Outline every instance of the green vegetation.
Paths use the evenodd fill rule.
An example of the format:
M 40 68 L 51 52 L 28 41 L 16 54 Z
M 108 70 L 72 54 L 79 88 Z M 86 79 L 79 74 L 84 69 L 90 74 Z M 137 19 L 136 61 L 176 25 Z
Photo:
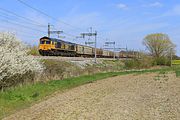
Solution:
M 161 65 L 170 66 L 170 58 L 171 54 L 174 55 L 175 55 L 175 49 L 176 45 L 172 43 L 172 42 L 167 34 L 157 33 L 153 34 L 150 34 L 145 37 L 143 41 L 143 44 L 149 52 L 153 59 L 153 65 Z
M 38 50 L 38 46 L 30 46 L 28 54 L 35 56 L 39 56 L 40 55 Z
M 172 63 L 173 67 L 176 67 L 176 70 L 175 70 L 177 78 L 178 77 L 180 77 L 180 60 L 173 60 Z
M 88 75 L 60 80 L 49 81 L 45 83 L 41 82 L 33 84 L 28 85 L 24 85 L 21 87 L 12 88 L 4 92 L 0 92 L 0 118 L 15 111 L 16 110 L 21 109 L 25 107 L 29 106 L 36 101 L 38 101 L 50 95 L 56 91 L 61 91 L 65 90 L 82 85 L 87 83 L 91 83 L 94 81 L 106 78 L 120 75 L 131 74 L 135 73 L 136 74 L 140 74 L 150 72 L 159 72 L 170 71 L 174 69 L 168 68 L 164 68 L 162 69 L 147 70 L 135 71 L 131 71 L 117 72 L 99 73 L 92 75 Z
M 42 60 L 43 65 L 45 66 L 44 75 L 43 74 L 39 80 L 43 81 L 50 80 L 54 80 L 56 79 L 61 80 L 68 77 L 79 76 L 82 72 L 82 70 L 76 65 L 70 62 L 55 60 Z
M 128 69 L 137 68 L 135 69 L 145 68 L 149 68 L 153 66 L 153 61 L 151 57 L 143 56 L 142 59 L 135 59 L 124 61 L 125 65 L 125 68 Z
M 177 70 L 176 72 L 176 76 L 179 77 L 180 77 L 180 70 Z
M 170 66 L 171 62 L 170 64 L 170 58 L 166 57 L 161 57 L 157 58 L 154 58 L 152 63 L 155 67 L 155 65 L 159 65 L 164 66 L 162 65 L 169 66 Z
M 54 60 L 49 59 L 47 60 L 42 60 L 42 62 L 45 67 L 44 73 L 38 80 L 42 81 L 51 80 L 61 80 L 67 78 L 79 76 L 85 75 L 89 75 L 102 72 L 111 72 L 118 71 L 122 70 L 124 65 L 121 61 L 117 60 L 103 60 L 98 63 L 99 64 L 95 64 L 92 62 L 88 62 L 83 64 L 79 64 L 78 62 L 71 63 L 73 62 L 64 61 Z

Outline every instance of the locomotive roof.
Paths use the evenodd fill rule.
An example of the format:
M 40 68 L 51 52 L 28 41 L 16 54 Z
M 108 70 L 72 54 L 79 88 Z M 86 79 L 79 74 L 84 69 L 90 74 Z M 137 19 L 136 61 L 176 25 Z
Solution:
M 50 38 L 45 36 L 46 37 L 39 38 L 42 39 L 48 39 L 55 42 L 64 42 L 70 44 L 76 44 L 74 43 L 68 42 L 63 40 L 54 38 Z
M 46 36 L 43 37 L 39 39 L 41 40 L 42 39 L 47 39 L 57 42 L 64 42 L 69 44 L 78 45 L 84 46 L 92 48 L 93 48 L 95 47 L 84 45 L 78 44 L 69 42 L 59 39 L 54 38 L 50 38 Z M 98 49 L 100 48 L 95 48 Z
M 45 37 L 40 38 L 40 40 L 43 39 L 48 39 L 56 42 L 60 41 L 58 42 L 64 42 L 69 44 L 78 45 L 89 47 L 93 48 L 93 47 L 85 45 L 78 44 L 69 42 L 59 39 L 54 38 L 50 38 L 45 36 Z M 98 49 L 98 48 L 97 47 L 97 49 Z

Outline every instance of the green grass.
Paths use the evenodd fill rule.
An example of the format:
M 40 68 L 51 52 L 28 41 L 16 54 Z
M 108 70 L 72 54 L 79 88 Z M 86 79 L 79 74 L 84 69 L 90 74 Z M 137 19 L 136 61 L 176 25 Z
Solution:
M 100 80 L 106 78 L 120 75 L 133 74 L 141 74 L 149 72 L 161 72 L 174 70 L 171 68 L 164 68 L 162 69 L 147 70 L 137 71 L 131 71 L 119 72 L 99 73 L 93 75 L 89 75 L 71 78 L 66 79 L 62 80 L 56 80 L 50 81 L 46 83 L 39 82 L 39 83 L 24 86 L 20 87 L 12 88 L 4 92 L 0 92 L 0 119 L 7 115 L 8 115 L 20 109 L 25 108 L 32 105 L 32 104 L 45 98 L 45 97 L 50 95 L 56 91 L 61 91 L 65 90 L 85 84 L 90 83 L 94 82 L 92 81 Z
M 176 76 L 179 77 L 180 77 L 180 70 L 177 70 L 176 72 Z

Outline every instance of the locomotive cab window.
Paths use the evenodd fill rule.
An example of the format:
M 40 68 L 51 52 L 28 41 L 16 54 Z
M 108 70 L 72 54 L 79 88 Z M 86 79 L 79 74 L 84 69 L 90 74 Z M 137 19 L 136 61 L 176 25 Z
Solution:
M 46 44 L 50 44 L 51 42 L 50 41 L 46 41 Z
M 45 41 L 40 41 L 40 44 L 45 44 Z

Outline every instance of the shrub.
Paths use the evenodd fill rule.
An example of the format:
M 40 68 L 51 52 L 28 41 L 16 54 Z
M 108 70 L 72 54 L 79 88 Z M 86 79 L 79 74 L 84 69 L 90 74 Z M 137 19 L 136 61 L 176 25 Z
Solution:
M 139 60 L 135 59 L 131 60 L 129 60 L 125 61 L 125 67 L 129 69 L 132 68 L 139 68 L 140 62 Z
M 148 68 L 153 66 L 152 61 L 153 61 L 152 57 L 146 56 L 145 55 L 140 58 L 142 59 L 136 59 L 126 60 L 125 63 L 125 68 L 131 69 L 132 68 Z
M 43 68 L 43 67 L 39 62 L 38 60 L 34 59 L 34 57 L 27 54 L 28 52 L 26 45 L 19 41 L 15 36 L 15 35 L 8 33 L 0 33 L 0 89 L 11 86 L 15 85 L 24 81 L 24 78 L 27 78 L 28 75 L 33 79 L 35 73 L 40 72 L 42 72 Z
M 29 48 L 30 50 L 28 52 L 29 55 L 38 56 L 40 55 L 38 49 L 38 47 L 36 46 L 30 46 Z
M 176 76 L 179 77 L 180 77 L 180 70 L 177 70 L 176 72 Z
M 166 65 L 170 66 L 170 64 L 171 64 L 169 59 L 166 57 L 161 57 L 157 58 L 154 58 L 153 63 L 153 65 Z
M 65 65 L 66 67 L 65 62 L 54 60 L 43 60 L 44 65 L 46 68 L 44 71 L 44 76 L 43 74 L 44 78 L 42 79 L 46 80 L 45 79 L 49 80 L 58 79 L 63 79 L 64 77 L 65 67 Z

